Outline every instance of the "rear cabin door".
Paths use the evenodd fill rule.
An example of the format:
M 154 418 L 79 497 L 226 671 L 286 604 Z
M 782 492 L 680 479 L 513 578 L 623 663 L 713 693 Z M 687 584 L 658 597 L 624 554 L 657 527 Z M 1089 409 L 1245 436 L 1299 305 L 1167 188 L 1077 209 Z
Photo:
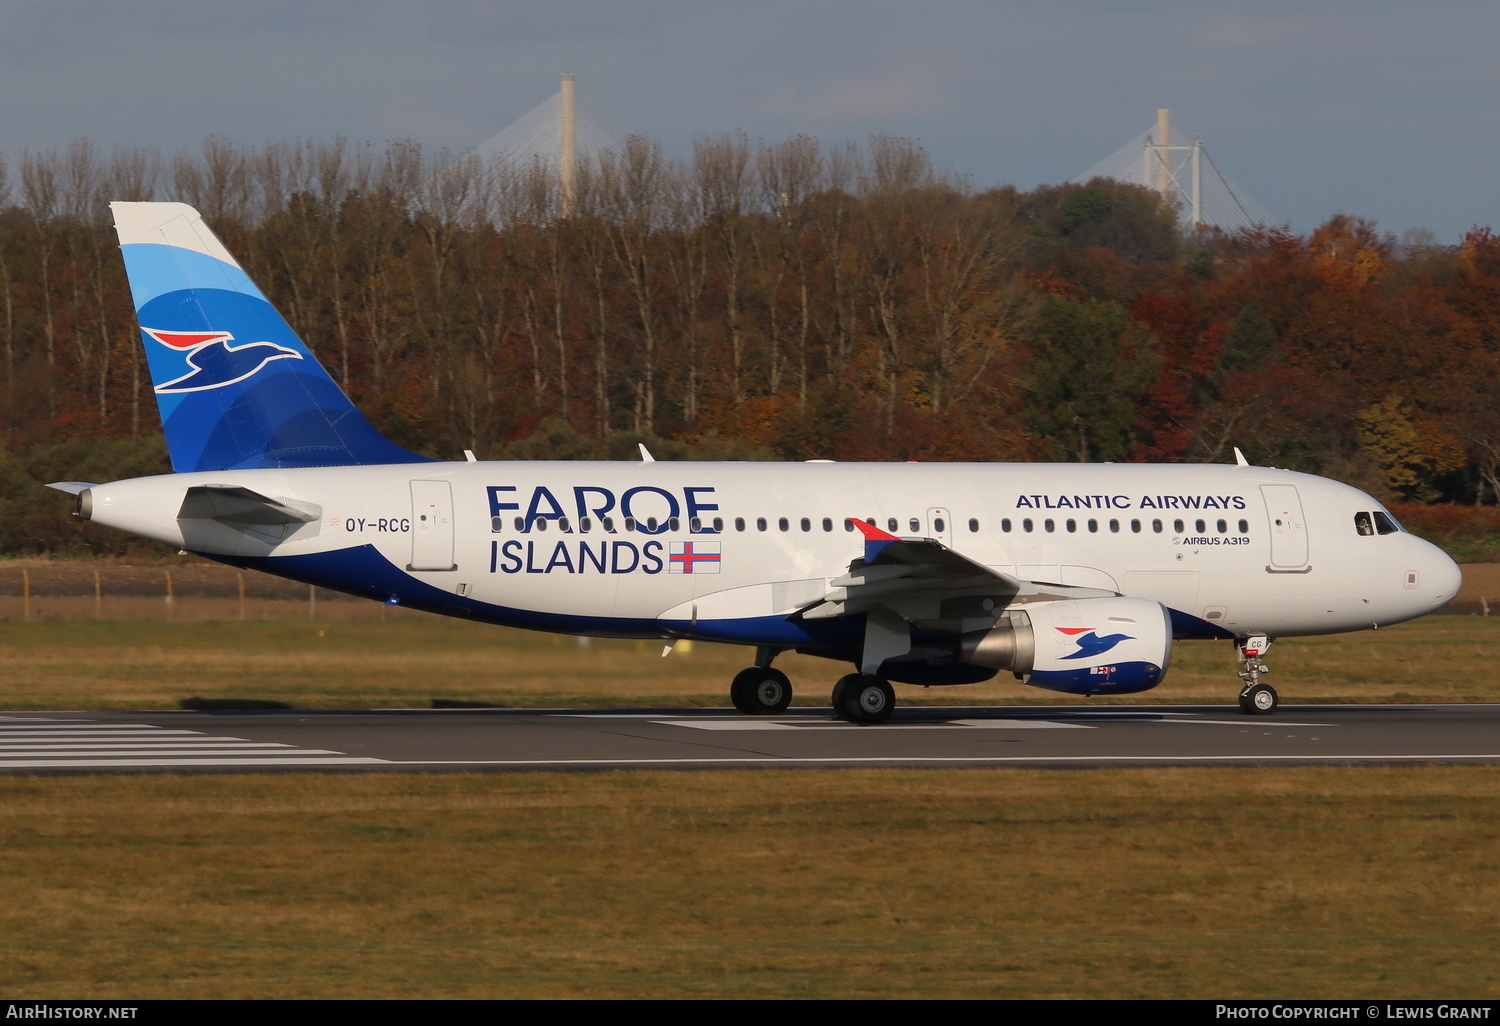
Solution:
M 414 480 L 410 482 L 412 504 L 412 558 L 408 570 L 452 571 L 457 569 L 454 559 L 454 536 L 451 487 L 448 481 Z

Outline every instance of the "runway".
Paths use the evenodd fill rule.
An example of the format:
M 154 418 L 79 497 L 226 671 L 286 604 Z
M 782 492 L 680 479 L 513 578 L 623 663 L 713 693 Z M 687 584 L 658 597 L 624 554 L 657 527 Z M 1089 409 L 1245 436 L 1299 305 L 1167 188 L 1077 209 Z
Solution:
M 726 709 L 68 712 L 0 714 L 0 775 L 158 772 L 475 772 L 681 768 L 1046 767 L 1500 764 L 1500 704 L 1479 705 L 1284 706 L 1270 717 L 1247 717 L 1232 706 L 1158 707 L 903 707 L 884 725 L 859 727 L 834 719 L 829 709 L 792 709 L 778 717 L 747 717 Z

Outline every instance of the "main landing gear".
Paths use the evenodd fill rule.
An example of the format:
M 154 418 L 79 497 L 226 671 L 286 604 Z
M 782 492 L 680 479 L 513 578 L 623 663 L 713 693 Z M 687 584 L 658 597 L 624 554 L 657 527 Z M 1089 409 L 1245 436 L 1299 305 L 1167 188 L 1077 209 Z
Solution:
M 776 715 L 786 710 L 792 700 L 792 687 L 788 677 L 780 671 L 767 666 L 760 666 L 744 669 L 734 677 L 730 691 L 731 699 L 736 709 L 748 715 Z
M 839 679 L 832 689 L 832 704 L 835 714 L 851 723 L 866 725 L 882 723 L 889 718 L 896 705 L 894 690 L 886 679 L 874 675 L 851 673 Z M 793 689 L 786 674 L 767 665 L 758 665 L 741 671 L 734 677 L 730 690 L 731 699 L 737 711 L 749 715 L 777 715 L 785 711 L 791 702 Z M 762 655 L 760 661 L 768 663 L 769 659 Z
M 883 677 L 867 674 L 848 674 L 837 681 L 832 691 L 832 706 L 835 714 L 852 723 L 863 725 L 882 723 L 889 718 L 896 704 L 893 687 Z
M 1239 697 L 1240 708 L 1246 715 L 1267 715 L 1274 711 L 1279 703 L 1275 689 L 1259 680 L 1260 675 L 1270 672 L 1263 659 L 1272 639 L 1259 635 L 1236 640 L 1236 651 L 1241 668 L 1239 674 L 1244 684 Z

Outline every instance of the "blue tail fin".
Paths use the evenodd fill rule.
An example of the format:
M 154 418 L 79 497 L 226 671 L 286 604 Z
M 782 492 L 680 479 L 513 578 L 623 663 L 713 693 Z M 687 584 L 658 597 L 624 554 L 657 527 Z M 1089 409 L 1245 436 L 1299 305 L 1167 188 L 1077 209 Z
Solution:
M 111 204 L 173 467 L 178 472 L 214 470 L 426 462 L 383 437 L 353 405 L 191 207 L 176 203 L 117 202 Z

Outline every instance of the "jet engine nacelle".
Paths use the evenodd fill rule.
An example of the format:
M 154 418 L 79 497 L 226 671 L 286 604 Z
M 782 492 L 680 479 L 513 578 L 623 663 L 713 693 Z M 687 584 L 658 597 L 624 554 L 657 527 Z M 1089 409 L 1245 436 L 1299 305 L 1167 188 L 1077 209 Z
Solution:
M 963 662 L 1012 671 L 1026 684 L 1074 694 L 1119 694 L 1146 691 L 1160 683 L 1169 665 L 1172 643 L 1170 614 L 1160 603 L 1142 598 L 1116 596 L 1026 604 L 1009 612 L 1010 623 L 960 637 L 958 658 Z

